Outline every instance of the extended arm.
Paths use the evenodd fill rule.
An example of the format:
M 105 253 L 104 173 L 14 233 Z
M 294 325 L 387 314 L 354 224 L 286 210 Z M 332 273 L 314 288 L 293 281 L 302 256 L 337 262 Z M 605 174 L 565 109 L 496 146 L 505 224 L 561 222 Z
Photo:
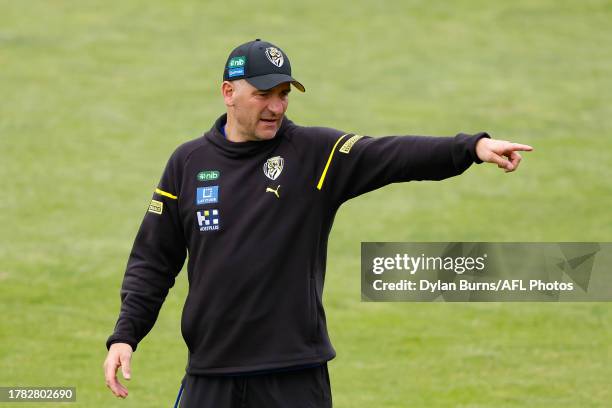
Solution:
M 338 205 L 347 200 L 389 184 L 414 180 L 440 180 L 461 174 L 474 163 L 492 162 L 509 171 L 515 170 L 521 159 L 518 150 L 533 150 L 530 146 L 491 139 L 487 133 L 483 132 L 473 135 L 460 133 L 453 137 L 409 136 L 389 136 L 376 138 L 342 133 L 328 129 L 318 130 L 327 142 L 327 163 L 320 163 L 321 168 L 317 188 Z

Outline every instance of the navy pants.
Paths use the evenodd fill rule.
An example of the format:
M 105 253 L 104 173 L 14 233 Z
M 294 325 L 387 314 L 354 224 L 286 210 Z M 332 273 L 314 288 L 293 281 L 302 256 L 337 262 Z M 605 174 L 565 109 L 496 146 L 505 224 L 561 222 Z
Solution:
M 183 381 L 184 387 L 180 402 L 180 408 L 332 408 L 332 400 L 327 363 L 317 367 L 288 371 L 264 374 L 237 376 L 202 376 L 186 375 Z

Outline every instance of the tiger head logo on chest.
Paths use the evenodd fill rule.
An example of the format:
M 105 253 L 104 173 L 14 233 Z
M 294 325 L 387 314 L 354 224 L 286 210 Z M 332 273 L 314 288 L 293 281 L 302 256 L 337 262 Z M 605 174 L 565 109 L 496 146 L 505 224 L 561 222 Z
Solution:
M 264 163 L 263 167 L 263 171 L 266 177 L 272 180 L 276 180 L 279 177 L 283 170 L 284 164 L 284 159 L 280 156 L 276 156 L 271 158 L 270 158 Z

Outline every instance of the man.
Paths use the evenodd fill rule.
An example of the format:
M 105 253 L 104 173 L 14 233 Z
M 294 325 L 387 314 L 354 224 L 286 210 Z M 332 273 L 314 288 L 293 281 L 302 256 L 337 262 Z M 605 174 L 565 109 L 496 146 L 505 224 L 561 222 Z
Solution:
M 530 146 L 490 139 L 486 133 L 448 137 L 399 136 L 371 138 L 327 128 L 298 126 L 285 117 L 291 85 L 304 93 L 304 86 L 292 77 L 288 57 L 278 47 L 258 39 L 235 48 L 227 59 L 221 89 L 227 110 L 203 136 L 179 146 L 170 158 L 137 235 L 129 260 L 121 290 L 122 308 L 114 331 L 107 341 L 109 352 L 104 365 L 107 385 L 117 397 L 125 398 L 129 392 L 115 377 L 119 366 L 125 379 L 129 379 L 131 354 L 153 325 L 163 302 L 189 252 L 188 270 L 189 290 L 182 315 L 181 330 L 189 351 L 181 407 L 331 407 L 331 394 L 326 362 L 335 356 L 327 331 L 322 299 L 328 237 L 336 211 L 344 201 L 391 183 L 412 180 L 439 180 L 463 173 L 472 163 L 491 162 L 508 172 L 514 171 L 522 160 L 518 151 L 533 150 Z

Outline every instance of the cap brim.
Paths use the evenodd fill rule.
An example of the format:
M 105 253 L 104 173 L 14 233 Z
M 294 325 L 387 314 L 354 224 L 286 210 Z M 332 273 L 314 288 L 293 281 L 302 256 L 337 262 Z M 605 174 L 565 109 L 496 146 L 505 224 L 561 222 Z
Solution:
M 305 92 L 305 89 L 303 85 L 289 75 L 283 74 L 267 74 L 259 76 L 248 78 L 243 78 L 248 82 L 256 88 L 260 90 L 268 90 L 282 83 L 290 82 L 295 88 L 302 92 Z

